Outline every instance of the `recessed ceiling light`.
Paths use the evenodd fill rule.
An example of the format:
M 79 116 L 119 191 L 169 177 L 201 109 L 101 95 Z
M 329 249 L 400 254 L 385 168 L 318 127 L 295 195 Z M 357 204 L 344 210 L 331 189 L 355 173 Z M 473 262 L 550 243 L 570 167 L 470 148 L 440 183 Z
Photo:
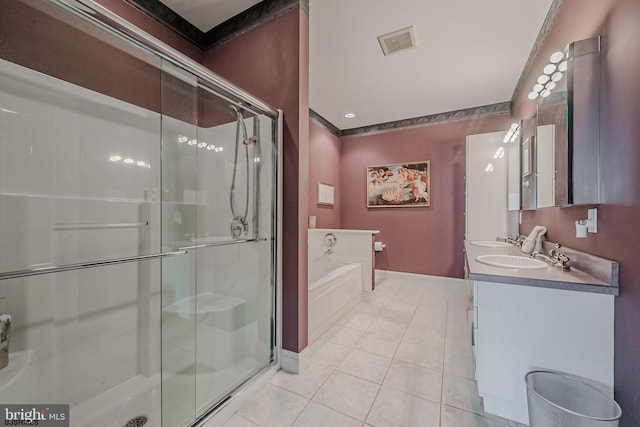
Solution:
M 355 114 L 353 113 L 347 113 L 343 116 L 345 116 L 345 118 L 350 118 L 348 119 L 355 118 Z

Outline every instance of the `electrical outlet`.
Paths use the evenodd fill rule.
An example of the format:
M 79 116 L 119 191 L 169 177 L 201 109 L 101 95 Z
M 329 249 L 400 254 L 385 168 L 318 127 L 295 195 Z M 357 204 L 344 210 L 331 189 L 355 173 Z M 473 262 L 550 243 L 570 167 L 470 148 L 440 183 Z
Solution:
M 593 233 L 597 233 L 597 208 L 590 208 L 592 209 L 588 209 L 588 232 Z

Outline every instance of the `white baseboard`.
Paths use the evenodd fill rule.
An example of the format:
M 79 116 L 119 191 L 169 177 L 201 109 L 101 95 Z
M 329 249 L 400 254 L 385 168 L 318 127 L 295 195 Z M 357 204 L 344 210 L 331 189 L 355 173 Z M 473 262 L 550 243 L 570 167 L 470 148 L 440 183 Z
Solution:
M 281 369 L 287 372 L 295 374 L 300 374 L 308 362 L 308 353 L 309 355 L 308 346 L 299 353 L 283 349 L 281 350 L 280 355 L 280 365 Z

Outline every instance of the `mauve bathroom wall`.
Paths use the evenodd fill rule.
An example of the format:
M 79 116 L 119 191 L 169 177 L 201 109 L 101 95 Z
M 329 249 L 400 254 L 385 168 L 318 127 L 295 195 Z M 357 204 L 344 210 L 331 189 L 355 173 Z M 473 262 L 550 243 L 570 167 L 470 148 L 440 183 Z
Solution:
M 341 150 L 341 139 L 329 131 L 323 126 L 312 120 L 310 121 L 309 138 L 309 214 L 317 217 L 317 228 L 324 228 L 335 229 L 340 228 L 341 224 L 340 216 L 341 208 L 340 195 L 342 188 L 340 180 Z M 331 206 L 317 204 L 317 182 L 334 185 L 335 192 L 334 197 L 335 204 Z
M 467 135 L 491 132 L 508 129 L 511 120 L 508 114 L 484 119 L 468 120 L 370 135 L 342 138 L 341 195 L 341 228 L 375 229 L 381 232 L 375 239 L 386 243 L 384 251 L 376 254 L 376 269 L 451 277 L 463 277 L 464 257 L 463 253 L 465 197 L 465 147 Z M 383 208 L 366 209 L 366 167 L 393 163 L 416 162 L 425 160 L 431 161 L 431 207 Z
M 92 0 L 95 2 L 115 13 L 139 28 L 157 38 L 177 50 L 198 62 L 202 63 L 204 58 L 204 51 L 200 48 L 167 26 L 141 11 L 125 0 Z
M 619 0 L 608 16 L 601 16 L 602 40 L 602 72 L 600 118 L 601 122 L 602 170 L 602 202 L 598 207 L 598 234 L 589 234 L 587 239 L 576 239 L 574 221 L 587 217 L 587 207 L 553 208 L 524 212 L 521 233 L 528 233 L 535 224 L 542 224 L 548 227 L 548 239 L 590 253 L 615 260 L 620 263 L 620 295 L 616 297 L 615 318 L 615 397 L 622 407 L 623 413 L 620 427 L 640 426 L 640 264 L 637 257 L 640 252 L 640 233 L 636 224 L 640 217 L 640 129 L 640 86 L 637 81 L 640 74 L 640 3 L 636 0 Z M 580 1 L 567 1 L 564 7 L 570 15 L 584 7 Z
M 211 49 L 205 53 L 205 65 L 220 75 L 284 112 L 283 147 L 283 208 L 282 212 L 283 234 L 283 347 L 288 350 L 299 352 L 307 346 L 307 312 L 308 290 L 307 265 L 308 171 L 308 145 L 309 131 L 308 94 L 308 13 L 302 8 L 297 8 L 240 35 L 226 43 Z

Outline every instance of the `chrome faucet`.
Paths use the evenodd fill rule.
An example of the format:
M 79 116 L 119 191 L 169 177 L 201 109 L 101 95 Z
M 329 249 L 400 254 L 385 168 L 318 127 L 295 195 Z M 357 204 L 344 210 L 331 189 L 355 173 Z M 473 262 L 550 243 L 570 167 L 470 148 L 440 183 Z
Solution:
M 7 367 L 9 362 L 9 343 L 11 324 L 11 316 L 4 314 L 0 315 L 0 369 Z
M 508 237 L 504 239 L 504 241 L 518 247 L 522 247 L 523 241 L 524 243 L 525 236 L 521 235 L 517 235 L 515 239 Z
M 556 243 L 553 249 L 549 250 L 548 255 L 543 253 L 533 251 L 530 256 L 532 258 L 536 257 L 540 257 L 546 261 L 552 266 L 560 268 L 564 271 L 569 271 L 570 269 L 569 263 L 571 259 L 564 254 L 560 252 L 561 245 L 558 243 Z
M 324 243 L 328 248 L 324 253 L 325 257 L 327 255 L 331 255 L 333 252 L 333 248 L 337 243 L 337 236 L 333 233 L 326 233 L 324 237 Z

